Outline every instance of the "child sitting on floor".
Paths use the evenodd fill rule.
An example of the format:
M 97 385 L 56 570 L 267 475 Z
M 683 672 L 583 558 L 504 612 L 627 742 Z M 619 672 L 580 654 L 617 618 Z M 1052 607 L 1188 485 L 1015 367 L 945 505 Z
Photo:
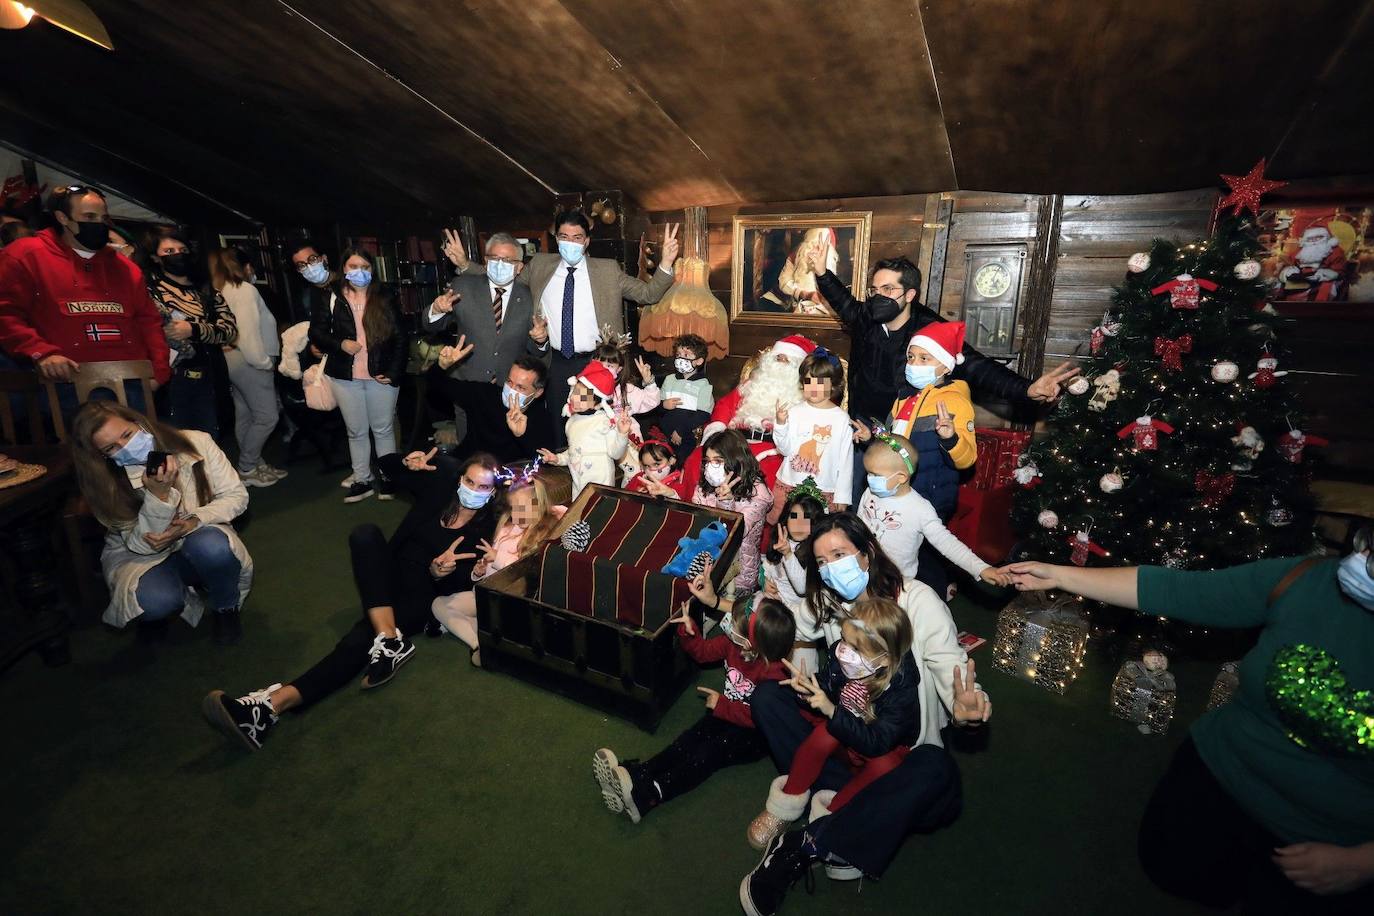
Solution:
M 625 489 L 676 499 L 680 498 L 678 489 L 683 477 L 681 470 L 675 469 L 676 459 L 674 452 L 668 444 L 660 439 L 650 439 L 644 443 L 639 450 L 639 456 L 641 471 L 632 478 Z
M 519 477 L 519 473 L 500 468 L 497 473 L 516 474 L 505 499 L 506 508 L 499 516 L 496 528 L 490 542 L 482 539 L 477 545 L 480 555 L 471 572 L 471 580 L 478 581 L 535 552 L 550 536 L 567 507 L 550 505 L 545 483 L 536 476 Z M 443 628 L 469 646 L 472 665 L 480 667 L 476 612 L 475 589 L 435 598 L 430 609 Z
M 685 334 L 675 339 L 673 346 L 675 372 L 666 377 L 661 387 L 663 413 L 657 424 L 673 445 L 679 464 L 696 448 L 701 431 L 709 421 L 714 402 L 712 386 L 703 369 L 708 356 L 708 346 L 702 338 L 693 334 Z
M 572 497 L 574 501 L 588 483 L 616 486 L 616 464 L 626 453 L 631 425 L 630 417 L 622 411 L 617 415 L 610 406 L 615 384 L 613 374 L 597 360 L 591 360 L 575 379 L 564 414 L 568 417 L 565 426 L 568 448 L 556 454 L 546 449 L 539 449 L 539 455 L 545 463 L 568 466 L 573 484 Z
M 593 757 L 593 770 L 608 810 L 625 813 L 635 824 L 652 809 L 695 788 L 716 771 L 732 765 L 760 760 L 768 755 L 768 746 L 754 726 L 748 701 L 757 682 L 784 679 L 787 673 L 782 663 L 791 647 L 795 626 L 791 612 L 779 602 L 763 597 L 722 618 L 720 634 L 703 639 L 688 611 L 691 602 L 683 603 L 680 616 L 670 621 L 679 624 L 678 635 L 683 649 L 699 664 L 723 662 L 726 675 L 723 693 L 703 687 L 696 688 L 705 696 L 706 714 L 662 751 L 644 763 L 628 760 L 621 764 L 610 748 L 600 748 Z
M 844 394 L 844 371 L 838 357 L 818 346 L 801 364 L 799 374 L 802 387 L 802 403 L 789 407 L 781 403 L 777 404 L 774 442 L 783 459 L 774 487 L 774 508 L 767 519 L 776 525 L 789 490 L 809 477 L 813 478 L 833 511 L 843 511 L 852 497 L 853 445 L 850 416 L 836 404 Z
M 858 515 L 887 555 L 897 566 L 905 579 L 918 579 L 918 556 L 923 542 L 927 541 L 948 560 L 975 578 L 1002 586 L 1010 585 L 1010 578 L 985 562 L 946 528 L 929 502 L 912 488 L 910 481 L 917 473 L 917 453 L 913 443 L 902 437 L 878 432 L 863 456 L 868 485 L 860 501 Z
M 821 799 L 829 813 L 839 810 L 863 788 L 900 765 L 920 729 L 919 668 L 910 651 L 914 633 L 906 612 L 891 599 L 870 599 L 856 603 L 842 625 L 842 639 L 832 646 L 824 669 L 816 676 L 793 670 L 792 677 L 781 683 L 790 684 L 809 706 L 816 727 L 794 754 L 788 774 L 775 779 L 770 787 L 766 807 L 750 824 L 747 833 L 751 846 L 761 850 L 805 812 L 811 789 L 827 760 L 834 755 L 857 772 L 833 798 Z
M 735 597 L 740 598 L 757 590 L 765 517 L 772 503 L 772 496 L 758 463 L 743 435 L 738 430 L 723 430 L 706 440 L 701 461 L 701 477 L 691 499 L 694 504 L 738 512 L 744 516 L 745 529 L 737 555 L 740 570 L 733 583 Z

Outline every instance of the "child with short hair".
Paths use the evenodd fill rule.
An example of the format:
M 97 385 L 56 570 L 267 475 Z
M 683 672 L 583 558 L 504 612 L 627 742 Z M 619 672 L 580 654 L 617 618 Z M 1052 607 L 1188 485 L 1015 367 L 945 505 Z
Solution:
M 617 415 L 610 406 L 616 379 L 606 366 L 596 360 L 591 360 L 574 381 L 564 413 L 568 418 L 564 426 L 569 447 L 556 454 L 546 449 L 539 449 L 539 455 L 545 463 L 568 466 L 572 477 L 573 489 L 572 496 L 575 500 L 586 485 L 592 483 L 616 486 L 616 464 L 626 453 L 631 427 L 630 418 L 623 410 Z
M 685 334 L 675 339 L 673 346 L 673 360 L 674 372 L 666 377 L 661 387 L 663 413 L 658 422 L 659 427 L 672 443 L 680 466 L 697 445 L 702 430 L 709 421 L 714 404 L 713 389 L 704 369 L 708 356 L 708 345 L 699 335 Z
M 741 569 L 733 583 L 736 598 L 750 594 L 757 590 L 762 538 L 765 520 L 773 498 L 756 459 L 740 431 L 728 429 L 717 433 L 706 440 L 701 461 L 701 476 L 691 500 L 694 504 L 738 512 L 744 516 L 745 528 L 737 557 Z
M 699 664 L 723 662 L 726 674 L 723 692 L 698 686 L 706 701 L 706 714 L 657 755 L 642 763 L 631 759 L 621 763 L 610 748 L 600 748 L 593 757 L 593 770 L 608 810 L 626 815 L 635 823 L 654 808 L 695 788 L 713 773 L 728 766 L 761 760 L 768 755 L 768 746 L 754 726 L 748 701 L 757 683 L 770 680 L 781 681 L 788 674 L 782 662 L 791 646 L 795 625 L 790 610 L 774 599 L 761 598 L 740 604 L 721 620 L 721 633 L 708 639 L 701 636 L 685 601 L 676 622 L 681 646 Z
M 910 651 L 913 639 L 912 625 L 904 609 L 891 599 L 878 598 L 857 602 L 841 625 L 841 640 L 832 645 L 825 667 L 816 676 L 791 669 L 792 677 L 785 680 L 809 705 L 815 728 L 794 754 L 788 774 L 775 779 L 770 787 L 765 810 L 750 823 L 747 835 L 752 847 L 762 849 L 805 812 L 812 788 L 827 760 L 835 756 L 857 772 L 838 793 L 818 792 L 817 801 L 828 814 L 838 810 L 869 784 L 901 765 L 920 729 L 919 668 Z
M 831 511 L 843 511 L 852 497 L 853 447 L 850 416 L 838 404 L 844 393 L 844 372 L 839 358 L 822 347 L 818 347 L 800 363 L 799 376 L 802 387 L 802 402 L 792 407 L 779 403 L 776 410 L 776 424 L 773 431 L 775 446 L 784 459 L 774 484 L 774 510 L 768 517 L 769 524 L 776 524 L 789 491 L 808 477 L 812 477 L 825 496 Z
M 681 470 L 675 468 L 677 461 L 675 454 L 669 444 L 660 439 L 651 438 L 642 445 L 639 450 L 640 472 L 631 479 L 625 489 L 676 499 L 680 498 L 679 487 L 681 486 L 683 474 Z
M 976 579 L 1004 586 L 1009 584 L 1009 578 L 985 562 L 947 529 L 928 500 L 914 490 L 910 482 L 917 472 L 917 449 L 907 438 L 879 432 L 864 454 L 864 465 L 869 483 L 860 501 L 858 515 L 887 555 L 897 566 L 905 579 L 917 579 L 919 566 L 918 557 L 923 542 L 927 541 L 947 559 Z

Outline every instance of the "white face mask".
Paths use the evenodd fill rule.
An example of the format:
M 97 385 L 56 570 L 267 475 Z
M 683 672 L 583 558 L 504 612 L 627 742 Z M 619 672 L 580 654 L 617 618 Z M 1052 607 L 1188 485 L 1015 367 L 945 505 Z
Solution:
M 692 375 L 696 370 L 692 359 L 678 357 L 674 359 L 674 367 L 677 373 L 684 378 Z
M 723 464 L 709 463 L 705 465 L 703 473 L 704 478 L 709 485 L 713 487 L 719 487 L 724 483 L 727 475 Z

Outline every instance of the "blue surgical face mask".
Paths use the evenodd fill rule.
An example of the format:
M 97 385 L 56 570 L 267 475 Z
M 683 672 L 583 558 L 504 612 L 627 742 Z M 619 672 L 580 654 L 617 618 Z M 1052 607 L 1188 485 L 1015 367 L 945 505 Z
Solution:
M 128 467 L 146 464 L 149 453 L 153 450 L 155 443 L 154 437 L 148 431 L 139 429 L 124 446 L 111 456 L 115 464 L 121 467 Z
M 887 485 L 887 481 L 891 475 L 867 474 L 867 482 L 869 491 L 876 497 L 881 498 L 891 497 L 895 494 L 896 489 Z
M 508 409 L 516 403 L 523 410 L 533 398 L 533 396 L 523 394 L 515 390 L 509 383 L 504 383 L 502 391 L 502 404 Z
M 498 286 L 505 286 L 511 283 L 515 276 L 515 264 L 498 260 L 488 260 L 486 264 L 487 275 L 492 283 Z
M 471 489 L 464 484 L 460 484 L 458 491 L 458 497 L 461 506 L 468 509 L 479 509 L 486 505 L 492 497 L 493 492 L 480 492 Z
M 364 268 L 347 271 L 345 275 L 346 279 L 354 286 L 360 288 L 366 288 L 372 281 L 373 274 L 371 270 Z
M 585 251 L 585 246 L 580 243 L 562 240 L 559 240 L 558 247 L 560 256 L 569 266 L 576 266 L 582 261 Z
M 1338 568 L 1337 580 L 1342 590 L 1347 596 L 1367 610 L 1374 611 L 1374 581 L 1371 577 L 1368 568 L 1368 555 L 1361 552 L 1355 552 L 1342 559 Z
M 908 363 L 905 367 L 905 377 L 909 384 L 919 390 L 935 383 L 938 378 L 937 370 L 931 365 L 916 365 Z
M 319 284 L 324 282 L 328 276 L 328 270 L 323 262 L 316 262 L 307 265 L 304 269 L 300 271 L 301 276 L 308 282 L 314 284 Z
M 869 579 L 869 573 L 860 567 L 858 553 L 821 565 L 819 572 L 823 583 L 835 591 L 846 601 L 853 601 L 866 589 Z

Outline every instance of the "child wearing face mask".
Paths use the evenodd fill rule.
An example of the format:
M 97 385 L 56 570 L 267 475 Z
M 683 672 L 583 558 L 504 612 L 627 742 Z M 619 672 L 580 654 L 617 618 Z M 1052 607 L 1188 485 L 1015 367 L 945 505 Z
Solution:
M 743 435 L 736 430 L 725 430 L 715 434 L 706 441 L 703 451 L 700 480 L 691 500 L 694 504 L 738 512 L 744 516 L 745 530 L 737 555 L 740 571 L 733 582 L 735 597 L 741 597 L 757 591 L 765 517 L 774 499 L 756 459 Z
M 682 482 L 683 475 L 681 469 L 675 469 L 676 459 L 674 452 L 668 444 L 660 439 L 650 439 L 644 443 L 638 451 L 641 471 L 632 478 L 626 488 L 632 491 L 647 493 L 676 499 L 680 497 L 678 489 Z
M 696 334 L 686 334 L 675 339 L 673 346 L 673 362 L 674 372 L 666 377 L 661 387 L 663 413 L 657 424 L 673 444 L 679 464 L 683 463 L 699 442 L 701 431 L 708 422 L 714 405 L 713 388 L 705 373 L 705 365 L 708 355 L 708 344 Z
M 546 449 L 539 449 L 539 454 L 545 463 L 568 466 L 572 477 L 574 500 L 586 485 L 591 483 L 616 486 L 616 463 L 626 454 L 631 428 L 631 418 L 623 411 L 617 413 L 610 408 L 616 381 L 611 371 L 595 358 L 573 380 L 569 400 L 564 412 L 568 418 L 564 426 L 569 447 L 556 454 Z
M 788 675 L 782 661 L 790 649 L 795 625 L 790 611 L 776 600 L 761 598 L 742 604 L 723 617 L 719 634 L 708 639 L 702 636 L 688 611 L 691 602 L 684 602 L 680 616 L 670 621 L 678 624 L 678 636 L 683 649 L 699 664 L 723 663 L 726 675 L 723 692 L 698 686 L 705 699 L 705 715 L 661 752 L 644 762 L 627 760 L 622 764 L 610 748 L 600 748 L 593 757 L 593 772 L 608 810 L 626 814 L 634 824 L 654 808 L 697 787 L 713 773 L 725 767 L 760 760 L 768 755 L 768 746 L 754 726 L 749 701 L 757 683 L 782 680 Z
M 774 509 L 767 518 L 770 524 L 777 524 L 788 492 L 807 478 L 813 478 L 833 512 L 846 510 L 852 493 L 853 443 L 850 417 L 838 404 L 844 392 L 844 371 L 838 357 L 820 346 L 801 363 L 799 374 L 802 386 L 802 402 L 794 406 L 777 404 L 774 441 L 783 459 L 774 487 Z
M 517 477 L 506 494 L 504 511 L 500 513 L 491 541 L 480 539 L 477 544 L 478 557 L 471 570 L 471 581 L 478 581 L 535 552 L 550 538 L 555 527 L 566 511 L 566 506 L 551 505 L 544 482 L 536 477 Z M 435 598 L 431 608 L 434 617 L 447 631 L 465 643 L 471 651 L 470 660 L 474 666 L 480 667 L 476 614 L 475 591 L 469 590 Z
M 795 752 L 787 775 L 776 778 L 770 787 L 765 809 L 748 827 L 748 840 L 755 849 L 762 849 L 805 812 L 810 799 L 813 819 L 838 811 L 862 789 L 901 764 L 920 728 L 919 669 L 910 651 L 914 633 L 906 612 L 893 600 L 878 598 L 857 602 L 841 626 L 841 640 L 832 645 L 825 667 L 815 675 L 792 669 L 792 676 L 781 683 L 790 685 L 810 707 L 814 730 Z M 839 792 L 822 791 L 811 801 L 811 788 L 832 756 L 856 773 Z
M 990 566 L 947 529 L 928 500 L 914 490 L 910 482 L 917 473 L 916 449 L 909 439 L 879 432 L 863 456 L 868 485 L 861 499 L 858 514 L 888 556 L 899 568 L 904 579 L 917 579 L 919 551 L 926 540 L 949 561 L 975 578 L 1002 586 L 1009 585 L 1010 577 Z
M 826 516 L 826 497 L 810 478 L 792 490 L 785 501 L 772 544 L 764 554 L 763 570 L 765 594 L 778 599 L 792 611 L 798 625 L 790 660 L 794 666 L 811 671 L 818 671 L 819 649 L 824 646 L 822 630 L 805 601 L 806 573 L 797 556 L 796 550 L 810 537 L 812 522 Z
M 646 362 L 637 356 L 634 360 L 634 372 L 629 371 L 628 335 L 623 342 L 607 327 L 592 357 L 610 370 L 615 382 L 609 405 L 618 417 L 622 413 L 628 417 L 630 428 L 628 434 L 631 444 L 637 446 L 645 440 L 635 416 L 654 410 L 660 404 L 660 390 Z M 627 450 L 619 463 L 623 480 L 629 480 L 640 472 L 640 466 L 637 448 Z M 629 379 L 632 375 L 639 379 L 639 385 Z

